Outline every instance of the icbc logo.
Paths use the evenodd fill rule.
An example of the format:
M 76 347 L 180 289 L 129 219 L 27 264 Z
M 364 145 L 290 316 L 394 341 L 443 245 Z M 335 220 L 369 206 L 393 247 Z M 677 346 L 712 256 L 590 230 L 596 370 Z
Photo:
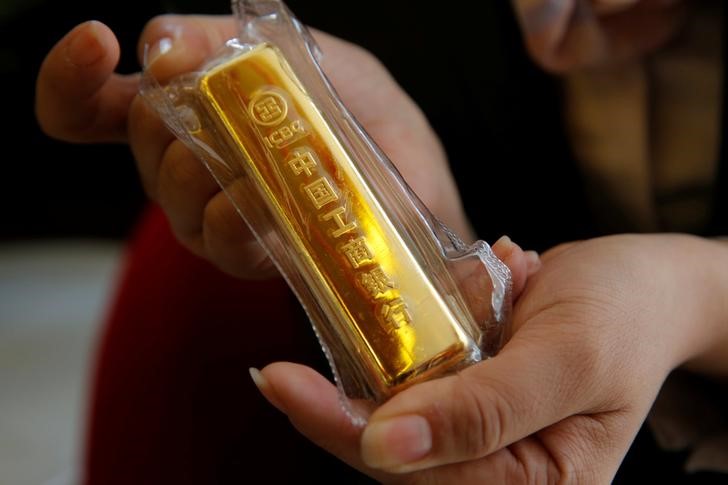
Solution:
M 249 105 L 249 111 L 251 116 L 256 123 L 263 126 L 272 126 L 276 125 L 286 118 L 288 110 L 288 106 L 282 96 L 272 91 L 263 91 L 257 93 L 253 96 Z

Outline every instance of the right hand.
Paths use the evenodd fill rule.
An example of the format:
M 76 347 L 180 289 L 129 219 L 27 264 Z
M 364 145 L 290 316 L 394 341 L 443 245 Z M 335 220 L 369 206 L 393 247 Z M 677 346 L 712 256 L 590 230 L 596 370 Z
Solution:
M 717 376 L 728 376 L 728 272 L 728 248 L 723 244 L 690 236 L 668 235 L 621 235 L 562 245 L 545 253 L 541 270 L 530 279 L 513 312 L 513 335 L 498 355 L 447 377 L 417 384 L 399 393 L 373 412 L 365 429 L 353 426 L 341 407 L 336 387 L 310 368 L 285 362 L 274 363 L 253 375 L 260 390 L 271 403 L 287 415 L 294 426 L 314 442 L 380 482 L 399 484 L 515 484 L 532 483 L 603 484 L 610 483 L 666 376 L 674 368 L 688 361 L 693 368 Z
M 559 74 L 583 68 L 604 67 L 639 58 L 663 46 L 679 29 L 685 17 L 687 6 L 686 0 L 512 0 L 521 26 L 527 47 L 533 59 L 546 70 Z

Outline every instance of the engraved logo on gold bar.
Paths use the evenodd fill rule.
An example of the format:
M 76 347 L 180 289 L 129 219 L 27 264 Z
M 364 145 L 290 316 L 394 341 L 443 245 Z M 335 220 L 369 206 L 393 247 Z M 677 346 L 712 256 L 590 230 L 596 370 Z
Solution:
M 282 96 L 272 91 L 262 91 L 255 94 L 251 99 L 249 106 L 249 111 L 251 116 L 256 123 L 263 126 L 273 126 L 279 124 L 287 116 L 288 108 L 287 104 Z

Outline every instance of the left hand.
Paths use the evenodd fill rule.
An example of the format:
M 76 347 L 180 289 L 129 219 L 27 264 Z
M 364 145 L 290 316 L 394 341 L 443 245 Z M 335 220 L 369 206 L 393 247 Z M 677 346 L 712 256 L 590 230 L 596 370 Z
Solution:
M 514 310 L 514 335 L 499 355 L 454 375 L 414 386 L 397 395 L 374 412 L 364 430 L 352 426 L 340 407 L 335 386 L 308 367 L 287 363 L 270 364 L 259 374 L 252 371 L 263 394 L 288 416 L 294 426 L 315 443 L 374 478 L 388 483 L 610 483 L 666 376 L 674 368 L 689 360 L 704 365 L 728 347 L 727 277 L 728 249 L 722 244 L 688 236 L 664 235 L 656 236 L 615 236 L 557 247 L 542 256 L 543 268 L 530 279 Z M 723 358 L 722 365 L 708 370 L 728 374 L 728 365 Z
M 114 72 L 121 51 L 114 32 L 100 22 L 85 22 L 72 30 L 51 49 L 40 70 L 37 82 L 36 111 L 40 126 L 51 136 L 71 142 L 128 142 L 137 162 L 143 185 L 150 197 L 162 207 L 178 240 L 193 253 L 210 261 L 222 270 L 239 278 L 275 277 L 278 273 L 263 247 L 259 245 L 233 205 L 198 158 L 168 130 L 156 114 L 138 94 L 139 74 L 123 76 Z M 318 31 L 312 31 L 324 54 L 322 67 L 343 101 L 362 125 L 391 159 L 410 186 L 432 213 L 467 240 L 471 239 L 471 232 L 444 150 L 423 113 L 376 58 L 361 47 Z M 239 24 L 233 16 L 166 15 L 150 20 L 139 40 L 139 58 L 143 56 L 145 46 L 149 46 L 149 70 L 162 82 L 195 69 L 235 35 Z

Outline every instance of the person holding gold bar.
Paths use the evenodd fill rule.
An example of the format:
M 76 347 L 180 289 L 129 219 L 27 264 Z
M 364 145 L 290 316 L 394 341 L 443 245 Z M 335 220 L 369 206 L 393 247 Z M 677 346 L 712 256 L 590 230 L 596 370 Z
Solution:
M 724 378 L 728 373 L 728 245 L 719 239 L 672 233 L 643 235 L 621 234 L 561 244 L 542 254 L 525 253 L 506 237 L 493 246 L 512 271 L 516 298 L 511 339 L 497 356 L 454 374 L 407 388 L 377 408 L 364 429 L 354 426 L 341 408 L 335 387 L 311 367 L 279 361 L 251 371 L 252 380 L 267 400 L 287 416 L 293 425 L 314 443 L 375 480 L 390 483 L 610 483 L 669 373 L 678 368 Z M 50 135 L 76 142 L 126 141 L 130 144 L 149 196 L 161 206 L 175 235 L 186 249 L 247 282 L 274 276 L 276 271 L 199 162 L 165 127 L 137 95 L 138 78 L 113 74 L 119 48 L 111 31 L 100 23 L 86 23 L 75 28 L 51 50 L 39 75 L 37 113 L 42 126 Z M 608 114 L 596 108 L 605 89 L 622 92 L 623 73 L 650 54 L 661 53 L 689 23 L 688 7 L 704 14 L 702 2 L 655 2 L 647 0 L 512 0 L 530 54 L 543 68 L 563 76 L 568 120 L 575 149 L 589 173 L 608 176 L 611 145 L 599 145 L 602 136 L 616 136 Z M 350 110 L 383 148 L 427 206 L 461 234 L 473 235 L 442 149 L 423 115 L 369 52 L 320 32 L 314 33 L 324 55 L 323 67 Z M 192 69 L 235 33 L 235 22 L 229 17 L 164 16 L 152 21 L 142 35 L 141 45 L 150 45 L 150 68 L 162 81 Z M 316 169 L 328 163 L 327 143 L 280 152 L 290 178 L 302 177 L 304 189 L 299 196 L 321 217 L 317 244 L 345 236 L 349 245 L 364 235 L 337 211 L 331 188 Z M 279 110 L 285 95 L 273 89 L 251 103 L 262 127 L 277 117 L 287 131 L 265 131 L 261 138 L 281 149 L 312 121 L 311 114 Z M 253 324 L 275 326 L 270 335 L 278 335 L 290 315 L 269 302 L 283 294 L 273 283 L 248 283 L 244 290 Z M 645 230 L 661 229 L 660 222 L 680 227 L 676 210 L 635 205 L 633 221 L 642 222 Z M 115 483 L 112 472 L 124 466 L 93 448 L 86 483 Z M 371 273 L 360 291 L 389 291 L 388 277 Z M 367 253 L 360 247 L 358 253 L 343 252 L 337 265 L 355 267 Z M 610 195 L 629 208 L 618 177 Z M 216 480 L 202 471 L 197 483 Z M 668 146 L 674 137 L 655 137 Z M 258 336 L 250 351 L 263 344 Z

